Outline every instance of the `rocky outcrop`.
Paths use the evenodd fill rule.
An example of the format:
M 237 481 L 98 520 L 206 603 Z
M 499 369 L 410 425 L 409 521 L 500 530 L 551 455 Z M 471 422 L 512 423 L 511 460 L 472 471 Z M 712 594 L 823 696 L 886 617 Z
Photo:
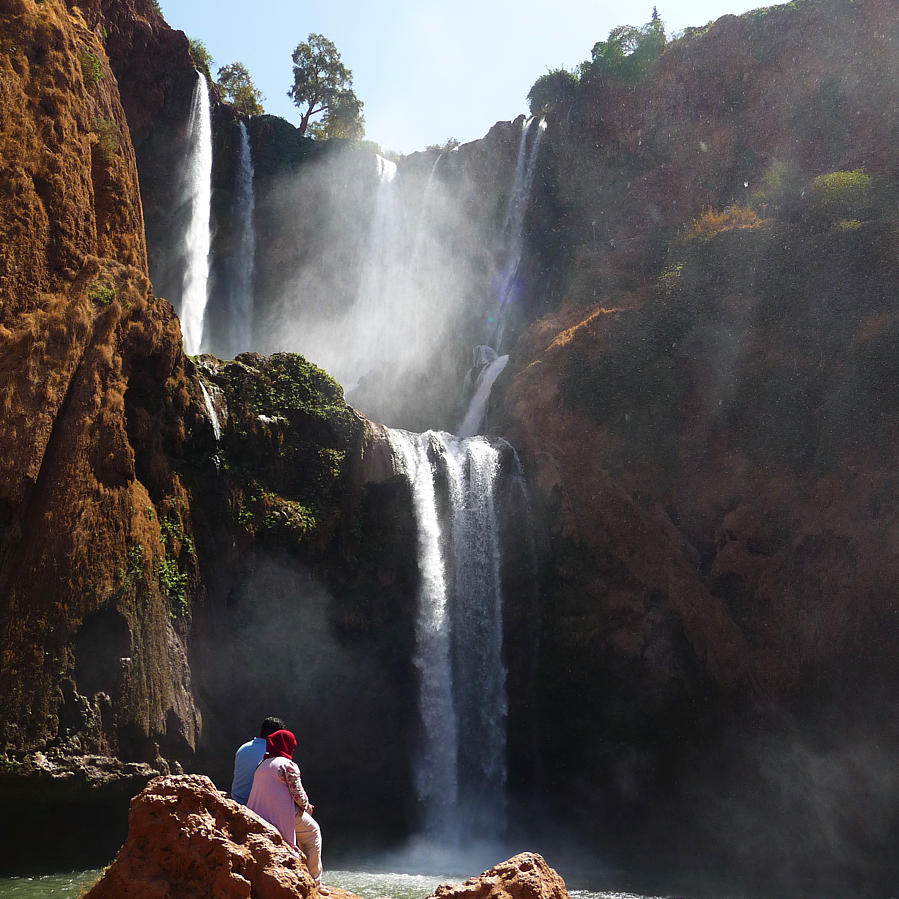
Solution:
M 208 778 L 197 775 L 159 777 L 151 781 L 131 802 L 128 838 L 113 862 L 84 899 L 117 899 L 123 895 L 162 899 L 191 896 L 256 897 L 263 899 L 308 899 L 319 894 L 302 856 L 289 847 L 275 828 L 217 790 Z M 569 899 L 563 879 L 537 854 L 525 851 L 460 884 L 450 883 L 440 885 L 428 899 Z M 352 893 L 329 884 L 329 893 L 339 899 L 359 899 Z
M 469 878 L 460 884 L 451 883 L 440 885 L 428 899 L 566 899 L 569 895 L 562 877 L 548 865 L 541 855 L 530 852 L 523 852 L 492 867 L 478 876 Z
M 582 820 L 611 846 L 625 821 L 629 843 L 646 834 L 663 796 L 689 809 L 701 770 L 745 770 L 758 786 L 734 798 L 733 816 L 782 834 L 778 794 L 764 765 L 778 765 L 758 748 L 765 740 L 815 743 L 824 727 L 840 734 L 838 752 L 897 742 L 882 713 L 899 693 L 893 657 L 899 648 L 894 592 L 897 515 L 890 497 L 897 409 L 890 389 L 895 348 L 895 161 L 897 45 L 894 8 L 878 0 L 847 4 L 810 0 L 729 18 L 672 43 L 644 81 L 629 84 L 587 77 L 565 119 L 550 122 L 532 223 L 533 256 L 552 277 L 551 306 L 520 340 L 501 383 L 504 434 L 517 446 L 532 485 L 543 564 L 538 692 L 547 735 L 540 747 L 551 795 L 602 811 Z M 814 177 L 861 167 L 873 178 L 867 203 L 836 216 L 815 205 Z M 875 879 L 895 825 L 867 833 L 841 876 Z M 823 834 L 789 845 L 815 884 L 811 857 L 827 843 Z M 880 805 L 878 790 L 865 790 L 862 802 Z M 798 809 L 815 801 L 786 790 Z M 557 251 L 560 233 L 570 250 L 560 261 Z
M 189 776 L 155 778 L 131 803 L 128 838 L 113 863 L 86 895 L 86 899 L 116 899 L 124 895 L 160 899 L 193 896 L 235 897 L 269 899 L 305 899 L 316 894 L 315 884 L 301 857 L 283 839 L 277 831 L 240 804 L 224 797 L 205 776 Z M 349 899 L 353 895 L 336 889 L 340 899 Z
M 134 472 L 142 441 L 129 432 L 130 389 L 141 375 L 175 385 L 181 375 L 180 333 L 170 305 L 153 297 L 146 274 L 146 258 L 135 159 L 113 76 L 102 46 L 78 10 L 13 1 L 3 7 L 3 116 L 7 123 L 2 147 L 5 188 L 0 194 L 3 360 L 3 416 L 0 497 L 2 540 L 0 563 L 3 745 L 18 752 L 51 739 L 77 739 L 74 752 L 117 752 L 126 758 L 155 759 L 162 743 L 168 755 L 191 750 L 198 726 L 183 643 L 170 624 L 168 603 L 157 576 L 162 542 L 152 500 Z M 177 481 L 169 481 L 160 499 L 177 495 Z M 101 707 L 111 699 L 114 713 Z

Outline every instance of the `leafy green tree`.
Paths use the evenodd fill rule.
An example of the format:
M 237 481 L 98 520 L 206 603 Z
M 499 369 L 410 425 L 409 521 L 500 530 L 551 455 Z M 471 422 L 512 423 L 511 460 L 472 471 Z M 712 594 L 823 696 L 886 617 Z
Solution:
M 528 93 L 527 98 L 532 115 L 546 112 L 556 107 L 567 107 L 575 100 L 579 80 L 577 74 L 562 68 L 557 68 L 549 71 L 537 79 L 531 87 Z
M 240 61 L 218 68 L 218 86 L 224 98 L 233 105 L 236 112 L 243 115 L 260 115 L 264 112 L 261 101 L 265 99 L 261 92 L 255 87 L 245 66 Z
M 363 104 L 354 94 L 352 72 L 342 63 L 340 54 L 333 42 L 320 34 L 310 33 L 307 41 L 298 44 L 292 55 L 294 83 L 288 92 L 294 103 L 302 111 L 298 129 L 301 135 L 306 134 L 311 118 L 323 112 L 324 116 L 315 132 L 320 136 L 346 136 L 361 137 L 364 133 L 364 121 L 361 114 Z
M 355 140 L 361 140 L 364 136 L 364 117 L 361 113 L 363 104 L 358 99 L 352 90 L 342 92 L 335 97 L 334 104 L 328 108 L 322 119 L 309 125 L 308 132 L 313 138 L 320 139 L 339 138 Z
M 592 49 L 592 59 L 582 66 L 582 75 L 588 73 L 623 81 L 639 81 L 647 74 L 666 46 L 664 26 L 655 6 L 650 22 L 638 27 L 630 26 L 618 26 L 611 31 L 606 41 L 597 42 Z
M 203 74 L 211 85 L 212 79 L 210 69 L 213 63 L 213 58 L 206 46 L 204 42 L 198 39 L 188 38 L 189 44 L 189 51 L 195 68 Z

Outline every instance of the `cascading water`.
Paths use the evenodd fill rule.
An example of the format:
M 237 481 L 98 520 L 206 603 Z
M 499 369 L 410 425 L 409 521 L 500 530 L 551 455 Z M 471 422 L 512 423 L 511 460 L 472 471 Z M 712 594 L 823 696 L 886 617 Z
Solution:
M 488 321 L 488 343 L 475 349 L 474 363 L 466 376 L 463 397 L 467 397 L 466 411 L 457 430 L 460 436 L 470 436 L 482 430 L 486 423 L 486 412 L 493 384 L 508 362 L 508 355 L 497 356 L 503 344 L 509 313 L 514 297 L 517 277 L 524 245 L 523 236 L 524 223 L 533 185 L 541 140 L 546 127 L 545 118 L 539 121 L 536 132 L 529 146 L 528 137 L 534 119 L 530 118 L 523 123 L 512 184 L 503 228 L 504 248 L 504 265 L 497 280 L 495 313 Z M 492 358 L 486 360 L 480 357 L 488 350 L 492 352 Z
M 481 432 L 486 422 L 487 406 L 494 382 L 505 368 L 509 358 L 509 355 L 497 356 L 491 347 L 484 346 L 475 347 L 475 363 L 466 378 L 466 383 L 471 396 L 467 410 L 457 430 L 457 434 L 462 437 L 469 437 Z M 488 357 L 484 362 L 478 363 L 479 354 Z
M 217 443 L 221 441 L 221 427 L 215 407 L 212 398 L 206 385 L 201 379 L 200 385 L 206 408 L 210 418 L 215 438 Z
M 503 231 L 505 243 L 505 262 L 496 287 L 497 306 L 493 322 L 489 324 L 490 335 L 487 343 L 499 353 L 502 348 L 510 305 L 514 299 L 516 280 L 523 250 L 523 229 L 534 180 L 541 141 L 546 128 L 546 119 L 540 119 L 534 138 L 528 146 L 528 137 L 534 117 L 524 122 L 520 139 L 514 176 L 509 198 Z
M 494 499 L 500 459 L 499 451 L 483 438 L 459 439 L 445 433 L 429 432 L 418 434 L 388 429 L 388 438 L 399 467 L 410 482 L 418 531 L 418 557 L 421 582 L 418 600 L 415 664 L 419 671 L 420 750 L 415 763 L 415 781 L 423 811 L 424 833 L 431 838 L 452 841 L 474 833 L 495 835 L 504 828 L 505 811 L 507 707 L 503 655 L 499 528 Z
M 232 294 L 237 300 L 231 324 L 230 341 L 231 345 L 229 357 L 252 348 L 253 329 L 254 283 L 256 242 L 254 226 L 255 197 L 253 184 L 254 170 L 247 128 L 243 121 L 239 121 L 240 140 L 236 184 L 235 208 L 237 223 L 238 244 L 236 253 L 235 280 Z
M 211 189 L 212 155 L 211 122 L 207 84 L 204 76 L 197 71 L 197 82 L 192 99 L 188 127 L 188 143 L 184 181 L 184 191 L 189 209 L 188 222 L 184 240 L 185 268 L 179 313 L 186 353 L 193 355 L 201 351 L 209 272 Z
M 437 837 L 451 818 L 458 802 L 458 733 L 452 689 L 451 643 L 447 575 L 441 547 L 442 527 L 437 511 L 435 481 L 430 453 L 437 452 L 439 436 L 430 432 L 416 435 L 404 431 L 389 429 L 388 434 L 391 447 L 402 471 L 410 482 L 418 535 L 419 590 L 414 663 L 419 672 L 419 713 L 420 723 L 419 750 L 414 766 L 415 785 L 424 813 L 424 832 Z

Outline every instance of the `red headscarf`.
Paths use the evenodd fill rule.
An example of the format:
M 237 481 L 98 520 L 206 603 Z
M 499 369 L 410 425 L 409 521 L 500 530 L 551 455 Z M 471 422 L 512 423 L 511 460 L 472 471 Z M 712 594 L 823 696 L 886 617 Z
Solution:
M 282 757 L 291 760 L 294 751 L 297 745 L 297 741 L 294 735 L 291 731 L 282 729 L 270 734 L 266 739 L 266 753 L 263 759 L 268 759 L 274 757 Z

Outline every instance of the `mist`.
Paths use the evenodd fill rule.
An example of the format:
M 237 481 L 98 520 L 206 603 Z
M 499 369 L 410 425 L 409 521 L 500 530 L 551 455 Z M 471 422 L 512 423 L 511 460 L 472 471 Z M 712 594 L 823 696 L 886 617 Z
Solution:
M 253 349 L 266 354 L 278 351 L 299 352 L 334 376 L 344 387 L 348 401 L 370 417 L 388 424 L 423 430 L 430 426 L 452 429 L 459 415 L 459 394 L 474 344 L 482 343 L 497 301 L 493 290 L 499 267 L 504 262 L 502 225 L 507 185 L 489 199 L 479 195 L 478 187 L 457 164 L 458 153 L 424 153 L 399 165 L 365 151 L 344 150 L 331 153 L 265 185 L 257 213 L 260 254 L 265 260 L 257 289 Z M 512 165 L 500 178 L 512 183 Z

